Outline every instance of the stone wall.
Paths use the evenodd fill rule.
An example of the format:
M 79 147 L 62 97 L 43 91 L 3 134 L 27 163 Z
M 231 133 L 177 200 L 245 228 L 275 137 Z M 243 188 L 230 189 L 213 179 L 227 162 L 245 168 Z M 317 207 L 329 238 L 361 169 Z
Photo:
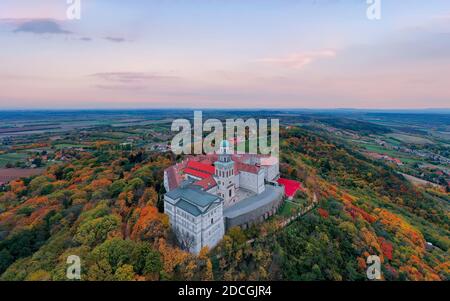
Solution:
M 253 210 L 232 218 L 228 217 L 224 217 L 225 227 L 227 230 L 232 227 L 239 226 L 245 229 L 249 227 L 254 224 L 261 222 L 267 219 L 273 215 L 276 214 L 283 202 L 283 194 L 280 194 L 269 203 L 263 205 Z

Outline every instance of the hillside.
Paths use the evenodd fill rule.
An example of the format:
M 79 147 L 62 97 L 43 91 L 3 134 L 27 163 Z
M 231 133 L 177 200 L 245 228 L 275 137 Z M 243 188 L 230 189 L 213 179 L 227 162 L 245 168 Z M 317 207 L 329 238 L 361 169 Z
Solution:
M 448 196 L 438 191 L 415 188 L 388 166 L 372 161 L 353 151 L 313 132 L 293 128 L 281 134 L 281 171 L 284 177 L 301 180 L 307 189 L 306 198 L 317 195 L 319 203 L 317 208 L 284 228 L 280 227 L 279 217 L 245 231 L 231 229 L 219 246 L 211 251 L 205 249 L 196 257 L 177 248 L 166 217 L 162 212 L 161 196 L 164 192 L 162 181 L 163 170 L 178 159 L 170 155 L 144 152 L 123 152 L 99 145 L 95 151 L 83 153 L 81 157 L 69 163 L 50 166 L 43 175 L 10 182 L 5 192 L 0 193 L 0 280 L 65 280 L 66 259 L 70 254 L 82 257 L 82 280 L 248 280 L 279 279 L 302 280 L 364 280 L 367 255 L 381 255 L 384 280 L 448 280 L 450 276 L 448 250 L 450 246 L 449 211 Z M 245 243 L 251 238 L 258 238 L 252 243 Z

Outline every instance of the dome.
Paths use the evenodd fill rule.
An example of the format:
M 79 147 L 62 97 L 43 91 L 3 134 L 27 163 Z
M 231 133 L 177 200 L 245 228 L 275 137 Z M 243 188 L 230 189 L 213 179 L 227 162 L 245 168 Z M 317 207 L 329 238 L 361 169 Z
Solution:
M 230 153 L 230 142 L 226 140 L 222 140 L 220 144 L 220 147 L 218 151 L 218 154 L 227 155 L 231 154 Z
M 230 146 L 230 145 L 229 141 L 225 140 L 222 140 L 221 145 L 222 148 L 229 148 Z

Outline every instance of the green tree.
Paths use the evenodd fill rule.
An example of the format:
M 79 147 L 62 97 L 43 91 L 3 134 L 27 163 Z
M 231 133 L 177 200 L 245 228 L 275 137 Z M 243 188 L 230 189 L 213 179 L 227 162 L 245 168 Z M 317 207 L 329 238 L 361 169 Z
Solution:
M 115 280 L 120 281 L 130 281 L 134 280 L 136 275 L 135 274 L 133 270 L 133 266 L 129 264 L 125 264 L 117 268 L 117 269 L 114 275 Z
M 13 263 L 14 259 L 14 258 L 5 247 L 4 249 L 0 251 L 0 274 L 2 273 Z
M 115 215 L 106 215 L 108 216 L 93 219 L 82 224 L 79 227 L 74 238 L 79 243 L 91 246 L 97 245 L 105 240 L 110 232 L 117 230 L 120 230 L 120 223 L 121 221 L 119 217 Z
M 150 251 L 147 255 L 145 259 L 145 264 L 144 271 L 143 269 L 144 274 L 159 274 L 163 268 L 163 264 L 159 253 L 155 251 Z

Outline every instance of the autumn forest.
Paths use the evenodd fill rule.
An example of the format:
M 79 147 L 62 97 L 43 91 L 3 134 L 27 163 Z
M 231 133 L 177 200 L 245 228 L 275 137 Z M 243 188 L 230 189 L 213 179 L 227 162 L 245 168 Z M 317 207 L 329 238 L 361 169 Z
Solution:
M 292 203 L 286 202 L 277 215 L 248 229 L 230 228 L 217 247 L 211 250 L 204 248 L 197 256 L 180 249 L 164 210 L 162 197 L 165 192 L 162 182 L 164 169 L 183 159 L 158 146 L 164 139 L 164 126 L 147 125 L 154 143 L 151 147 L 124 147 L 120 140 L 99 138 L 100 132 L 114 137 L 118 136 L 110 126 L 81 134 L 68 133 L 88 148 L 76 152 L 75 147 L 50 148 L 60 160 L 44 165 L 40 174 L 15 179 L 4 185 L 0 194 L 0 280 L 66 280 L 67 258 L 71 255 L 80 256 L 82 265 L 81 280 L 307 280 L 366 281 L 367 257 L 374 254 L 381 258 L 382 280 L 448 280 L 450 276 L 449 192 L 437 186 L 417 186 L 403 177 L 394 165 L 371 158 L 335 135 L 321 129 L 298 125 L 283 127 L 280 136 L 281 160 L 280 170 L 283 177 L 300 181 L 305 188 Z M 310 210 L 294 215 L 308 205 Z M 286 223 L 286 219 L 295 215 L 296 219 Z

